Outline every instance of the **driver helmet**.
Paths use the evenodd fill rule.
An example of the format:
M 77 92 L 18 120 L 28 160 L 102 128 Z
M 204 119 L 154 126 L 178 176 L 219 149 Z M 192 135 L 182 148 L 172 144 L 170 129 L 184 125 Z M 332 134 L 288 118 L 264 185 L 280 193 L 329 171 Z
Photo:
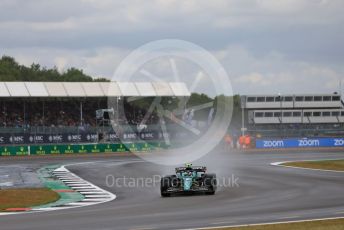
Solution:
M 192 170 L 192 164 L 191 163 L 187 163 L 185 164 L 186 170 Z

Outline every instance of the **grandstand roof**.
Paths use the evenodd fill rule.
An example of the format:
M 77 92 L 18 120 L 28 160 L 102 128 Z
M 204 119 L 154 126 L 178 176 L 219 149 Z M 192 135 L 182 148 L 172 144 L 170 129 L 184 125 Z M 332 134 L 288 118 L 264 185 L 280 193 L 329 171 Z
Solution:
M 0 97 L 95 97 L 138 96 L 191 96 L 186 86 L 185 83 L 179 82 L 164 83 L 160 82 L 0 82 Z

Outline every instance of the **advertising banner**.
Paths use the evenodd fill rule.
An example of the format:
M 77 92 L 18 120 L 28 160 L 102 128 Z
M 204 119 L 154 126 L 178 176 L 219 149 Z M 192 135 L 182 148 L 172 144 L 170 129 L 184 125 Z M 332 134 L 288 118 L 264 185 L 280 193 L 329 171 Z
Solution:
M 30 145 L 30 155 L 40 155 L 61 154 L 67 154 L 90 153 L 101 153 L 122 152 L 126 152 L 131 151 L 129 152 L 149 151 L 160 148 L 164 148 L 164 145 L 158 142 L 144 143 L 130 143 L 122 144 L 124 143 L 92 144 L 64 144 L 58 145 L 60 144 L 52 145 Z M 20 147 L 16 147 L 16 151 L 13 146 L 8 147 L 0 147 L 0 154 L 5 155 L 19 155 L 15 153 L 20 151 Z M 28 154 L 27 147 L 24 152 L 24 153 Z
M 28 146 L 0 146 L 0 156 L 14 156 L 29 155 L 29 153 Z
M 98 134 L 96 133 L 59 134 L 18 134 L 0 134 L 0 145 L 5 145 L 36 144 L 45 144 L 80 143 L 98 143 Z M 142 140 L 148 141 L 153 140 L 159 140 L 161 137 L 158 132 L 152 131 L 146 131 L 139 133 L 133 132 L 129 132 L 123 133 L 119 136 L 115 133 L 107 133 L 105 137 L 105 141 L 114 142 L 120 142 L 121 140 L 126 142 L 130 142 Z
M 288 139 L 257 139 L 256 142 L 256 148 L 299 148 L 320 147 L 344 147 L 344 138 L 292 138 Z
M 9 144 L 9 135 L 7 134 L 0 134 L 0 145 L 7 144 Z

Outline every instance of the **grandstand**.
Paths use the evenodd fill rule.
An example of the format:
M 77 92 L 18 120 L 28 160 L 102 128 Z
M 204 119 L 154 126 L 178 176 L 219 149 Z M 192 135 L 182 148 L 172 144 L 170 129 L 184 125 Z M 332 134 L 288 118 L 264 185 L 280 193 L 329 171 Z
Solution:
M 278 96 L 274 95 L 264 96 L 243 96 L 241 98 L 243 102 L 244 108 L 249 109 L 280 109 L 281 107 L 284 109 L 295 109 L 318 108 L 341 108 L 343 104 L 342 104 L 340 95 L 335 94 L 329 94 L 325 95 L 286 95 L 282 96 L 278 95 Z
M 249 95 L 241 97 L 241 105 L 245 112 L 246 118 L 246 123 L 250 132 L 255 135 L 264 136 L 274 135 L 274 133 L 280 133 L 285 136 L 303 135 L 312 136 L 324 135 L 325 136 L 331 135 L 331 136 L 342 133 L 342 128 L 344 124 L 344 112 L 343 103 L 339 94 L 336 93 L 332 94 L 317 94 L 311 95 L 307 94 L 289 95 Z
M 123 102 L 126 120 L 121 118 L 115 121 L 123 127 L 123 133 L 115 133 L 111 126 L 105 128 L 110 141 L 114 141 L 118 140 L 118 134 L 126 138 L 137 138 L 137 126 L 143 118 L 148 107 L 138 106 L 133 103 L 129 103 L 127 99 L 130 98 L 134 101 L 146 103 L 153 97 L 172 98 L 189 97 L 190 93 L 184 83 L 176 82 L 167 83 L 161 82 L 0 82 L 0 144 L 48 143 L 87 142 L 97 142 L 99 129 L 97 122 L 96 111 L 99 110 L 108 109 L 108 98 Z M 149 126 L 142 135 L 147 138 L 159 138 L 157 125 L 159 118 L 154 112 L 146 122 Z M 131 133 L 125 132 L 129 129 Z M 142 100 L 144 97 L 149 100 Z

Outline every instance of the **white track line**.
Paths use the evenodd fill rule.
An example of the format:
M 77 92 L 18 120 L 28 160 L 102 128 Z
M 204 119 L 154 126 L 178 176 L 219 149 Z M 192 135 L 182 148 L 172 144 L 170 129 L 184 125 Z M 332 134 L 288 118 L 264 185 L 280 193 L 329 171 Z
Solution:
M 80 191 L 79 193 L 84 194 L 82 195 L 93 194 L 95 195 L 96 194 L 106 194 L 101 191 Z
M 317 160 L 304 160 L 290 161 L 274 162 L 269 164 L 272 166 L 284 167 L 289 168 L 300 169 L 316 171 L 330 172 L 343 173 L 344 173 L 344 171 L 332 170 L 321 169 L 307 168 L 303 167 L 291 166 L 283 165 L 287 163 L 302 162 L 310 162 L 325 161 L 340 160 L 344 160 L 342 159 L 319 159 Z
M 67 185 L 70 186 L 82 186 L 89 185 L 83 182 L 63 182 Z
M 85 198 L 105 198 L 103 197 L 108 198 L 110 197 L 106 194 L 102 194 L 104 195 L 100 194 L 102 195 L 97 194 L 99 195 L 85 195 Z

